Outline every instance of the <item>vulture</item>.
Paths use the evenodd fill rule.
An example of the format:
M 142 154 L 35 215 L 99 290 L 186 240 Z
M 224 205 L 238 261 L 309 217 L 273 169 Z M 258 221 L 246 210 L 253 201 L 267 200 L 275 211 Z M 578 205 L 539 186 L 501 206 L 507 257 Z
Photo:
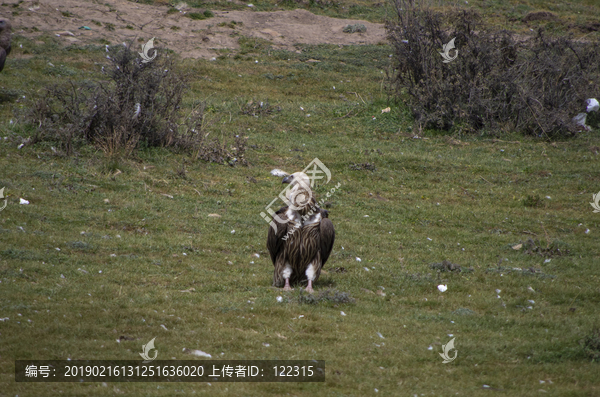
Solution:
M 11 25 L 9 21 L 5 19 L 0 19 L 0 72 L 3 70 L 6 58 L 10 54 L 11 48 Z
M 306 292 L 313 293 L 313 284 L 319 277 L 322 268 L 328 259 L 333 247 L 335 236 L 333 224 L 328 217 L 328 211 L 321 209 L 318 205 L 311 188 L 309 177 L 301 171 L 290 175 L 279 170 L 272 170 L 272 174 L 278 176 L 284 176 L 282 183 L 291 185 L 286 192 L 286 205 L 274 213 L 268 232 L 267 247 L 274 266 L 273 286 L 280 287 L 287 291 L 291 290 L 291 285 L 307 281 Z

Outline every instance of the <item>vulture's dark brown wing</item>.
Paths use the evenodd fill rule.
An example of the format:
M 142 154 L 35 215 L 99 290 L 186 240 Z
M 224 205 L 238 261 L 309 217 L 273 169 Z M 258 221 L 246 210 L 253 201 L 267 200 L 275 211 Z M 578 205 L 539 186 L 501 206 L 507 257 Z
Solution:
M 285 222 L 282 223 L 278 221 L 274 216 L 273 221 L 277 227 L 276 232 L 270 224 L 269 227 L 267 242 L 267 248 L 268 248 L 273 265 L 275 265 L 277 256 L 284 242 L 283 238 L 287 232 L 287 223 Z M 285 213 L 289 207 L 285 206 L 278 210 L 276 214 L 279 218 L 283 220 L 287 219 Z
M 6 58 L 8 54 L 4 49 L 0 47 L 0 72 L 3 70 Z M 10 45 L 9 47 L 9 52 L 10 50 Z
M 322 266 L 324 266 L 327 261 L 330 254 L 332 250 L 335 238 L 335 233 L 333 224 L 329 218 L 328 220 L 328 212 L 325 210 L 321 210 L 322 219 L 320 223 L 320 228 L 321 256 Z

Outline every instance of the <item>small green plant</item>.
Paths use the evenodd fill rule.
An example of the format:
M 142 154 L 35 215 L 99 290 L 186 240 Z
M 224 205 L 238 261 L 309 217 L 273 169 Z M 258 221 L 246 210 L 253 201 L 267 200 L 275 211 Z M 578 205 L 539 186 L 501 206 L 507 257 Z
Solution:
M 351 304 L 356 301 L 346 292 L 342 292 L 335 290 L 329 289 L 321 290 L 314 294 L 306 293 L 304 289 L 300 288 L 297 297 L 297 303 L 304 304 L 315 305 L 320 303 L 324 303 L 333 305 L 346 304 Z
M 543 205 L 543 201 L 539 195 L 527 195 L 527 197 L 526 198 L 522 200 L 524 206 L 527 207 L 531 207 L 535 208 L 539 207 Z
M 246 115 L 255 116 L 255 117 L 268 115 L 277 112 L 281 111 L 281 106 L 270 106 L 268 99 L 264 101 L 251 100 L 242 106 L 241 109 L 242 114 Z
M 240 44 L 240 49 L 239 53 L 243 55 L 248 53 L 255 52 L 259 52 L 266 49 L 270 47 L 272 43 L 266 40 L 258 38 L 248 37 L 243 36 L 238 39 L 239 46 Z
M 187 17 L 192 19 L 195 20 L 204 20 L 215 16 L 214 15 L 210 10 L 206 10 L 202 12 L 191 12 L 186 14 Z
M 592 361 L 600 362 L 600 327 L 595 327 L 590 334 L 585 337 L 582 341 L 583 350 L 587 357 L 591 358 Z
M 363 33 L 367 31 L 366 25 L 362 24 L 349 24 L 344 27 L 343 30 L 344 33 Z

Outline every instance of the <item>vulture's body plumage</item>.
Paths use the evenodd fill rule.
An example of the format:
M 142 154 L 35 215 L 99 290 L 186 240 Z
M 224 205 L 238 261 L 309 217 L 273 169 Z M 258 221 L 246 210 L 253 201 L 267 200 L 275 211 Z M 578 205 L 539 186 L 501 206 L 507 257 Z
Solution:
M 268 233 L 267 245 L 274 268 L 273 285 L 289 290 L 291 285 L 307 281 L 307 292 L 313 292 L 313 284 L 318 278 L 332 250 L 335 237 L 334 227 L 328 216 L 328 211 L 319 208 L 310 188 L 309 178 L 303 173 L 296 173 L 286 177 L 282 183 L 290 183 L 292 187 L 287 194 L 289 205 L 282 208 L 276 212 Z

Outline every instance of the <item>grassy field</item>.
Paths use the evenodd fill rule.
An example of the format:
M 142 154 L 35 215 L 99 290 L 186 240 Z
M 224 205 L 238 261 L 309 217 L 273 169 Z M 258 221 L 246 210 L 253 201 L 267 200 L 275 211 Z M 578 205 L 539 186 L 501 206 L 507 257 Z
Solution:
M 43 46 L 15 37 L 12 58 L 1 75 L 0 184 L 9 203 L 0 214 L 0 319 L 0 395 L 121 395 L 300 396 L 431 395 L 600 396 L 599 364 L 585 355 L 581 342 L 599 323 L 600 305 L 599 247 L 600 217 L 589 204 L 600 187 L 599 132 L 584 133 L 569 141 L 547 142 L 514 136 L 501 138 L 460 136 L 448 137 L 426 130 L 417 139 L 406 106 L 389 100 L 383 87 L 390 47 L 299 46 L 301 53 L 269 50 L 265 43 L 246 43 L 238 57 L 222 57 L 216 61 L 186 60 L 182 64 L 196 76 L 185 104 L 206 98 L 214 134 L 248 136 L 248 167 L 209 164 L 162 149 L 142 149 L 129 159 L 109 159 L 91 147 L 81 147 L 72 158 L 53 154 L 50 142 L 16 148 L 27 132 L 13 114 L 44 86 L 58 81 L 98 79 L 105 48 L 60 48 L 50 35 Z M 60 383 L 30 384 L 14 382 L 14 359 L 138 359 L 143 345 L 155 337 L 160 359 L 194 359 L 182 349 L 200 349 L 218 359 L 325 359 L 326 383 L 182 383 Z M 317 285 L 313 302 L 297 289 L 289 293 L 271 287 L 272 267 L 265 245 L 268 226 L 259 214 L 281 190 L 280 179 L 268 175 L 271 168 L 300 171 L 316 156 L 332 171 L 332 181 L 315 189 L 319 199 L 337 182 L 342 186 L 328 201 L 337 236 L 333 252 Z M 252 99 L 281 109 L 256 117 L 242 114 L 241 107 Z M 454 337 L 458 356 L 452 363 L 442 364 L 442 346 Z M 347 294 L 353 299 L 342 303 L 326 297 Z M 461 266 L 451 272 L 443 260 Z

